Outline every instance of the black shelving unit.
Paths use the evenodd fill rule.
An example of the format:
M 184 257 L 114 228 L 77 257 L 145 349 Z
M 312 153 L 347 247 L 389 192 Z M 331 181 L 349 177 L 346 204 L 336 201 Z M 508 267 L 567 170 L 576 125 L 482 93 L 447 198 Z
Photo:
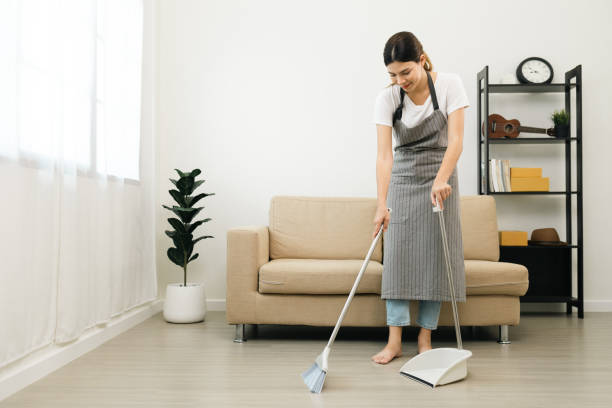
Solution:
M 565 73 L 565 83 L 535 84 L 489 84 L 489 66 L 484 67 L 477 75 L 477 85 L 478 135 L 477 139 L 478 161 L 478 178 L 479 194 L 500 196 L 509 195 L 564 195 L 566 214 L 566 240 L 569 245 L 557 246 L 500 246 L 500 261 L 522 264 L 528 268 L 530 284 L 527 293 L 521 297 L 521 302 L 545 302 L 566 303 L 566 314 L 572 314 L 572 307 L 578 307 L 578 318 L 584 318 L 583 297 L 583 205 L 582 164 L 582 113 L 581 90 L 581 64 Z M 565 191 L 530 192 L 492 192 L 489 188 L 489 148 L 491 144 L 509 145 L 520 144 L 565 144 Z M 528 138 L 490 139 L 485 136 L 489 134 L 488 118 L 489 114 L 489 97 L 490 93 L 565 93 L 565 109 L 570 115 L 570 133 L 568 138 Z M 573 250 L 577 251 L 577 297 L 572 297 L 572 262 Z M 572 229 L 572 198 L 575 194 L 576 198 L 577 221 L 577 242 L 573 244 Z M 571 169 L 572 142 L 576 145 L 576 189 L 572 190 Z M 572 135 L 571 104 L 572 90 L 574 90 L 576 113 L 575 122 L 575 136 Z M 484 135 L 481 129 L 484 117 Z

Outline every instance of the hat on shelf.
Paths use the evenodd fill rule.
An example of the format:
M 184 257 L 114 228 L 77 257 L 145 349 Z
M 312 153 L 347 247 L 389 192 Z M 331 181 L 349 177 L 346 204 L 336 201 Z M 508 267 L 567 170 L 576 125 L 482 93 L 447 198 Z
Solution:
M 567 245 L 567 243 L 559 240 L 559 236 L 555 228 L 540 228 L 532 231 L 531 238 L 528 242 L 529 245 L 537 245 L 556 246 L 560 246 Z

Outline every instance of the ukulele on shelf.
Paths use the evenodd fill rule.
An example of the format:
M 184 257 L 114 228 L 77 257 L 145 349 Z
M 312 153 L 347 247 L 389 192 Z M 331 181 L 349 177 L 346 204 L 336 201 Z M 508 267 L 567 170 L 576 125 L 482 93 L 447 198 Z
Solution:
M 488 138 L 517 138 L 520 132 L 533 133 L 543 133 L 549 135 L 547 136 L 555 137 L 555 132 L 554 128 L 540 128 L 521 126 L 520 122 L 516 119 L 508 120 L 498 114 L 490 114 L 488 118 L 489 133 Z M 484 136 L 485 130 L 485 124 L 483 121 L 482 128 L 482 133 Z

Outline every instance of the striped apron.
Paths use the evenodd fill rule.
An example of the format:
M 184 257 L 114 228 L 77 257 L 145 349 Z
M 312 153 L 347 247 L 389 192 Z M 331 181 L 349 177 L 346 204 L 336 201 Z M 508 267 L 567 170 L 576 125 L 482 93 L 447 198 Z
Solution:
M 381 299 L 405 299 L 451 301 L 439 221 L 433 209 L 430 197 L 433 182 L 441 165 L 448 143 L 447 120 L 439 108 L 433 82 L 430 73 L 426 71 L 434 112 L 417 125 L 409 129 L 399 118 L 394 121 L 396 144 L 386 204 L 392 211 L 383 242 L 383 270 L 381 292 Z M 443 213 L 446 229 L 456 302 L 465 302 L 465 276 L 460 216 L 460 206 L 457 170 L 455 167 L 448 181 L 453 193 L 443 202 Z M 403 104 L 404 90 L 400 89 Z

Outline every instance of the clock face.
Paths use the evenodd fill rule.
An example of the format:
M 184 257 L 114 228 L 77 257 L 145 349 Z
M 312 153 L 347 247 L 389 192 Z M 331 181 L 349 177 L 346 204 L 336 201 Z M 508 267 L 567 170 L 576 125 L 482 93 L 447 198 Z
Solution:
M 546 81 L 551 75 L 551 71 L 547 64 L 539 60 L 527 60 L 522 66 L 521 70 L 522 74 L 527 81 L 534 83 L 541 83 Z

